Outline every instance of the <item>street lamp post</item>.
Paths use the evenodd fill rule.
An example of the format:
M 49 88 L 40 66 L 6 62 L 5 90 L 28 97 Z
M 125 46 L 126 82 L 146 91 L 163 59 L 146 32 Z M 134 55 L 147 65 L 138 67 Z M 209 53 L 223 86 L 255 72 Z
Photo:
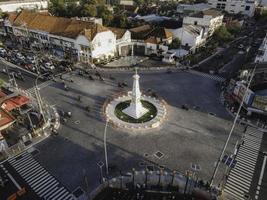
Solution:
M 223 158 L 225 151 L 230 140 L 232 134 L 234 130 L 236 124 L 239 117 L 240 112 L 243 106 L 246 95 L 248 91 L 254 75 L 256 68 L 258 63 L 256 63 L 252 72 L 251 75 L 250 79 L 246 88 L 246 90 L 243 96 L 242 100 L 240 104 L 237 112 L 232 126 L 227 139 L 222 150 L 215 167 L 211 178 L 210 185 L 211 186 L 212 186 L 214 179 L 218 171 L 218 169 L 220 165 L 220 163 Z
M 107 138 L 106 131 L 107 133 L 107 128 L 109 120 L 107 118 L 104 132 L 104 148 L 105 156 L 106 170 L 106 176 L 107 174 L 107 177 L 109 172 L 108 167 L 109 169 L 108 164 L 107 149 L 107 145 L 106 142 Z
M 35 80 L 35 89 L 37 101 L 40 111 L 41 115 L 42 115 L 45 122 L 46 122 L 46 121 L 43 110 L 43 104 L 41 96 L 39 91 L 38 84 L 38 79 L 44 76 L 42 75 L 38 75 L 36 79 Z

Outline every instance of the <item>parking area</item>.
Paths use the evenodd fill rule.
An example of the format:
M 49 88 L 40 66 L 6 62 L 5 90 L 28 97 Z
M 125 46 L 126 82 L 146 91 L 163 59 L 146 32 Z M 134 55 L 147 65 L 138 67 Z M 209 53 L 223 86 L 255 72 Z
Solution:
M 133 168 L 142 170 L 146 167 L 156 171 L 162 167 L 168 170 L 176 170 L 184 174 L 186 170 L 194 170 L 195 165 L 199 166 L 196 172 L 200 179 L 209 180 L 215 163 L 225 141 L 231 125 L 230 118 L 220 103 L 219 92 L 215 81 L 207 78 L 184 72 L 162 73 L 145 72 L 140 74 L 141 78 L 140 89 L 145 90 L 149 88 L 165 99 L 168 104 L 168 117 L 162 128 L 149 133 L 137 135 L 121 131 L 108 125 L 107 134 L 109 167 L 110 165 L 109 176 L 114 176 L 128 171 Z M 36 146 L 40 153 L 36 157 L 40 163 L 71 191 L 75 190 L 80 185 L 84 191 L 91 191 L 99 184 L 100 170 L 97 163 L 104 162 L 103 135 L 105 123 L 101 115 L 102 106 L 106 99 L 115 93 L 131 88 L 127 86 L 118 87 L 117 81 L 125 81 L 130 87 L 132 83 L 131 78 L 133 73 L 113 73 L 114 81 L 104 77 L 104 82 L 95 77 L 91 80 L 75 75 L 70 76 L 74 81 L 67 83 L 70 90 L 66 91 L 61 83 L 56 83 L 41 90 L 41 92 L 47 101 L 66 112 L 71 112 L 72 116 L 63 122 L 58 136 L 52 137 Z M 235 132 L 228 147 L 227 152 L 232 152 L 239 133 Z M 189 110 L 181 108 L 187 102 Z M 217 184 L 223 174 L 219 174 L 216 180 Z M 223 165 L 220 171 L 223 172 Z
M 51 79 L 52 76 L 57 74 L 63 72 L 71 70 L 73 63 L 69 61 L 65 60 L 60 60 L 56 57 L 53 56 L 47 52 L 42 51 L 34 49 L 27 49 L 23 47 L 19 44 L 12 43 L 8 41 L 3 45 L 5 46 L 0 47 L 0 57 L 6 61 L 18 66 L 25 70 L 37 75 L 41 75 L 47 79 Z M 13 71 L 14 76 L 19 79 L 23 81 L 25 80 L 24 75 L 17 71 Z M 8 68 L 2 68 L 1 71 L 3 73 L 10 73 Z

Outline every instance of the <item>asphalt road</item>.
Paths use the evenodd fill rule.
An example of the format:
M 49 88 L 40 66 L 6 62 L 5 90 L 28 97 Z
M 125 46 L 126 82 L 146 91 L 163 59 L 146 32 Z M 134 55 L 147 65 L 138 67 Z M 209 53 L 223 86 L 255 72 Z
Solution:
M 176 170 L 182 173 L 189 169 L 192 163 L 200 164 L 202 170 L 197 173 L 200 179 L 209 180 L 216 160 L 217 160 L 231 125 L 231 118 L 220 103 L 219 90 L 214 80 L 201 76 L 184 72 L 163 73 L 149 72 L 141 72 L 141 90 L 150 88 L 166 100 L 168 104 L 168 117 L 162 128 L 146 134 L 134 134 L 121 131 L 108 126 L 108 154 L 110 167 L 109 176 L 114 176 L 132 169 L 144 169 L 144 165 L 154 166 L 157 171 L 160 165 L 169 170 Z M 72 112 L 72 117 L 61 127 L 59 136 L 49 138 L 36 146 L 41 152 L 36 157 L 43 166 L 67 187 L 71 191 L 80 186 L 86 191 L 91 191 L 99 184 L 100 170 L 96 163 L 100 161 L 104 162 L 103 139 L 103 134 L 105 123 L 101 115 L 102 106 L 106 99 L 115 93 L 125 90 L 130 90 L 129 86 L 123 89 L 116 86 L 118 81 L 126 81 L 131 87 L 133 71 L 122 73 L 110 73 L 116 80 L 107 79 L 103 82 L 98 80 L 93 81 L 74 75 L 69 77 L 65 74 L 64 79 L 73 79 L 74 83 L 66 81 L 70 89 L 65 91 L 62 83 L 55 83 L 41 90 L 43 97 L 50 103 L 62 110 Z M 237 131 L 233 136 L 227 151 L 232 151 L 236 140 L 240 137 Z M 181 105 L 186 103 L 191 107 L 199 105 L 199 110 L 191 109 L 187 111 L 180 109 Z M 154 154 L 159 151 L 165 155 L 158 160 Z M 90 113 L 84 109 L 88 105 L 91 109 Z M 82 95 L 82 101 L 78 102 L 78 95 Z M 209 112 L 214 112 L 216 116 L 210 115 Z M 217 180 L 223 175 L 219 173 Z M 85 176 L 89 183 L 87 187 Z
M 24 89 L 26 89 L 30 88 L 34 86 L 34 82 L 36 78 L 36 77 L 31 74 L 28 73 L 22 70 L 21 71 L 19 67 L 17 68 L 13 68 L 0 61 L 0 78 L 7 82 L 9 81 L 9 76 L 11 76 L 12 78 L 11 73 L 14 72 L 21 72 L 25 80 L 23 81 L 19 79 L 15 78 L 18 85 L 20 87 Z M 7 69 L 9 73 L 9 75 L 7 73 L 3 73 L 3 69 L 5 70 Z

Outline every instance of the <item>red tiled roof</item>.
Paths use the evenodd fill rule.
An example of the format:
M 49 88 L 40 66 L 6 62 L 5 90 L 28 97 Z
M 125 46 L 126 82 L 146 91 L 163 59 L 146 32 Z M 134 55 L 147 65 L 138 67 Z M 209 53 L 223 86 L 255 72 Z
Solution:
M 5 101 L 1 106 L 2 109 L 4 109 L 9 112 L 10 111 L 11 111 L 16 108 L 18 108 L 28 103 L 29 102 L 29 98 L 28 97 L 19 95 L 20 96 L 13 97 Z
M 6 95 L 4 92 L 0 91 L 0 98 L 7 96 Z

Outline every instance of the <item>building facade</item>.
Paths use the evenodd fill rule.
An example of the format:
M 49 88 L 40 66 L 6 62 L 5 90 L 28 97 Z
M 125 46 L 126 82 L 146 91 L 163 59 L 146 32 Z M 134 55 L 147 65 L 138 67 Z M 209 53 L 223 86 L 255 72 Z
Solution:
M 241 14 L 249 16 L 249 17 L 253 17 L 254 16 L 255 8 L 256 8 L 258 4 L 257 0 L 208 0 L 208 4 L 214 8 L 216 8 L 225 11 L 229 13 L 236 14 Z
M 52 52 L 57 56 L 83 62 L 91 62 L 95 60 L 102 60 L 115 55 L 116 51 L 116 35 L 109 29 L 101 25 L 90 22 L 60 17 L 55 17 L 33 12 L 22 10 L 17 16 L 10 18 L 5 21 L 5 27 L 7 34 L 12 35 L 14 39 L 26 46 L 42 49 L 50 50 Z
M 258 54 L 255 59 L 255 62 L 263 63 L 267 63 L 267 35 L 266 35 L 259 49 L 258 50 Z
M 217 28 L 221 26 L 223 23 L 223 17 L 224 17 L 222 13 L 214 9 L 209 9 L 197 13 L 193 13 L 192 15 L 187 16 L 183 18 L 183 25 L 189 25 L 200 26 L 204 27 L 205 31 L 208 35 L 206 36 L 211 36 Z
M 203 27 L 194 25 L 184 25 L 183 27 L 176 29 L 167 29 L 172 32 L 174 38 L 178 38 L 181 42 L 181 44 L 184 48 L 193 52 L 199 47 L 206 43 L 206 39 L 205 35 L 205 30 Z

